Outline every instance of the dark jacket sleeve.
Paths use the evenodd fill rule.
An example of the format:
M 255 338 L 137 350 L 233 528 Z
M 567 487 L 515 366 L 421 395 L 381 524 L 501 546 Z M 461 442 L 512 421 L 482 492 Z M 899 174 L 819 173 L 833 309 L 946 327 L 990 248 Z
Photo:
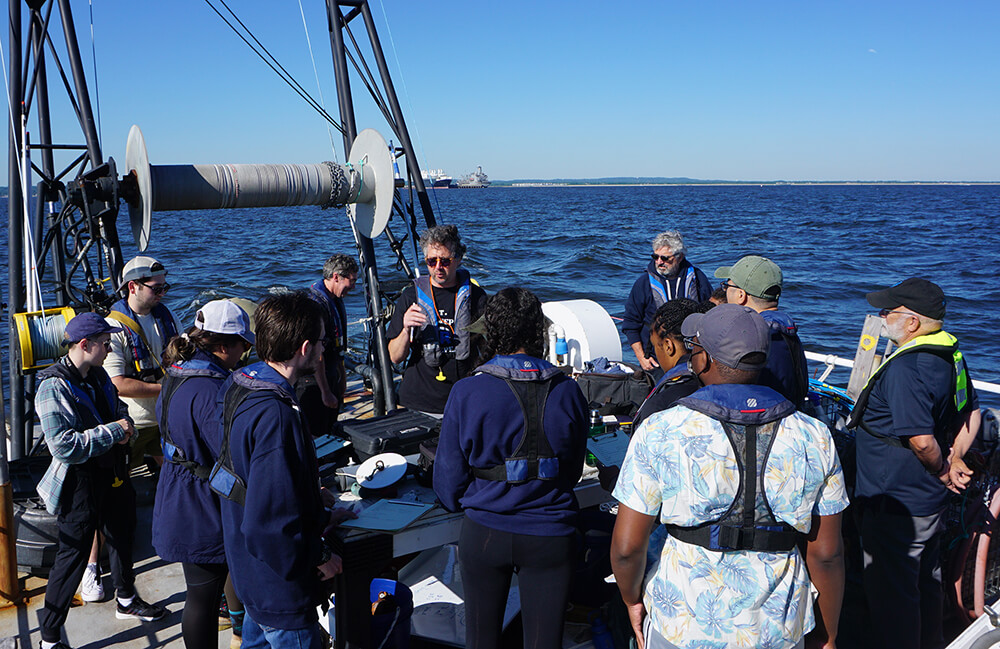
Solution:
M 641 335 L 642 328 L 645 324 L 644 317 L 647 305 L 652 298 L 649 287 L 649 280 L 645 272 L 635 282 L 626 301 L 624 316 L 622 323 L 622 331 L 625 335 L 627 342 L 630 346 L 637 342 L 642 342 Z
M 703 271 L 699 268 L 695 267 L 695 271 L 698 295 L 698 301 L 704 302 L 710 298 L 714 290 L 713 283 Z
M 472 478 L 468 459 L 461 446 L 461 428 L 464 385 L 462 380 L 455 384 L 450 394 L 444 410 L 439 440 L 434 462 L 433 483 L 434 491 L 446 510 L 454 512 L 461 509 L 459 501 L 471 482 Z

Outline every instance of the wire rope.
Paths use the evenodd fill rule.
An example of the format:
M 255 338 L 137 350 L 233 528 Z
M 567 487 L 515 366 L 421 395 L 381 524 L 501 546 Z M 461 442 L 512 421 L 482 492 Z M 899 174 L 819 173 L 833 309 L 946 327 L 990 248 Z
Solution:
M 252 39 L 257 43 L 267 56 L 258 51 L 246 36 L 237 29 L 210 0 L 205 0 L 206 4 L 230 27 L 237 36 L 247 44 L 249 48 L 290 87 L 302 98 L 322 117 L 341 133 L 345 133 L 343 126 L 334 120 L 326 111 L 294 78 L 260 42 L 228 6 L 224 1 L 220 0 L 221 3 Z
M 308 29 L 305 15 L 302 0 L 298 0 L 306 41 L 312 64 L 321 105 L 325 112 L 325 99 L 323 94 L 313 49 Z M 333 160 L 336 161 L 336 148 L 333 133 L 328 125 L 327 129 L 330 140 L 331 150 L 333 153 Z M 345 150 L 345 162 L 348 155 Z
M 90 32 L 91 38 L 95 101 L 97 116 L 98 141 L 102 151 L 104 150 L 101 114 L 98 75 L 95 32 L 94 28 L 93 5 L 93 0 L 89 0 L 90 18 Z M 99 161 L 94 161 L 94 167 L 98 166 Z
M 414 115 L 415 113 L 402 70 L 390 25 L 383 1 L 379 0 L 380 9 L 381 9 L 389 38 L 390 45 L 396 64 L 399 78 L 403 89 L 403 93 L 406 98 L 410 115 Z M 424 162 L 425 168 L 429 170 L 430 168 L 420 134 L 419 126 L 414 123 L 414 129 Z M 441 214 L 441 209 L 436 192 L 434 198 L 435 209 Z

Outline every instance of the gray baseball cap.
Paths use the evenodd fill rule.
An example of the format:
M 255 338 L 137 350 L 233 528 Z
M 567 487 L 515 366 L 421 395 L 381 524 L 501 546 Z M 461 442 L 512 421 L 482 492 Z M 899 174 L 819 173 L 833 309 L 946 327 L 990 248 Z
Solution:
M 698 313 L 687 316 L 682 324 L 682 335 L 687 338 L 697 336 L 698 342 L 712 358 L 729 367 L 740 370 L 760 370 L 765 364 L 770 345 L 770 334 L 768 325 L 758 313 L 749 307 L 732 304 L 721 304 L 703 314 Z M 764 360 L 757 363 L 750 363 L 743 360 L 749 353 L 762 352 Z
M 718 278 L 730 279 L 733 284 L 750 295 L 761 299 L 772 300 L 777 300 L 781 293 L 783 278 L 782 272 L 779 266 L 769 259 L 758 255 L 749 255 L 740 259 L 735 265 L 718 268 L 713 275 Z

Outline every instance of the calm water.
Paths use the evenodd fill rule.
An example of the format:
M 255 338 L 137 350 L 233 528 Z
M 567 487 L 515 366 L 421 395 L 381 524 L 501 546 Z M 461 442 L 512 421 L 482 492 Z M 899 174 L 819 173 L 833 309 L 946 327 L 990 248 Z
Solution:
M 438 223 L 458 223 L 469 250 L 465 264 L 489 292 L 518 283 L 536 292 L 542 300 L 589 298 L 601 303 L 613 316 L 621 316 L 628 290 L 647 262 L 652 235 L 673 227 L 684 233 L 691 261 L 711 276 L 716 267 L 733 263 L 743 254 L 756 253 L 775 259 L 786 277 L 781 305 L 798 320 L 807 349 L 853 357 L 865 313 L 872 312 L 863 294 L 913 275 L 926 277 L 941 285 L 950 299 L 946 328 L 959 338 L 975 378 L 999 382 L 1000 281 L 994 270 L 1000 263 L 1000 186 L 697 186 L 689 187 L 562 187 L 432 191 Z M 303 287 L 319 276 L 322 263 L 331 252 L 355 250 L 344 211 L 309 208 L 271 209 L 162 213 L 155 216 L 149 253 L 167 265 L 174 286 L 167 303 L 187 325 L 198 305 L 219 296 L 242 296 L 255 299 L 280 287 Z M 406 283 L 383 238 L 376 241 L 380 277 L 386 289 L 399 289 Z M 361 286 L 346 302 L 352 322 L 365 316 Z M 361 323 L 350 328 L 354 346 L 364 346 L 365 335 Z M 125 209 L 118 221 L 122 239 L 132 239 Z M 1000 399 L 991 396 L 983 401 L 997 408 Z M 398 223 L 391 226 L 399 237 L 406 229 Z M 136 254 L 130 243 L 125 252 L 126 259 Z M 6 301 L 6 264 L 2 270 Z M 6 230 L 0 241 L 6 252 Z

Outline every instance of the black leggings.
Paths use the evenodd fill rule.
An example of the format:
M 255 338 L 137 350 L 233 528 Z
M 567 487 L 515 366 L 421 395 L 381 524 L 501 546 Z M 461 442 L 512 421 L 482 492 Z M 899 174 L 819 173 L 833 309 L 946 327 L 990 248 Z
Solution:
M 478 524 L 465 517 L 459 543 L 460 566 L 465 597 L 466 645 L 469 649 L 493 649 L 499 647 L 504 611 L 512 576 L 516 571 L 518 578 L 525 649 L 557 649 L 561 648 L 564 615 L 578 547 L 576 535 L 553 537 L 535 536 L 499 531 Z
M 182 633 L 186 649 L 218 649 L 218 616 L 220 600 L 228 572 L 226 564 L 204 564 L 182 563 L 187 590 L 182 616 Z

